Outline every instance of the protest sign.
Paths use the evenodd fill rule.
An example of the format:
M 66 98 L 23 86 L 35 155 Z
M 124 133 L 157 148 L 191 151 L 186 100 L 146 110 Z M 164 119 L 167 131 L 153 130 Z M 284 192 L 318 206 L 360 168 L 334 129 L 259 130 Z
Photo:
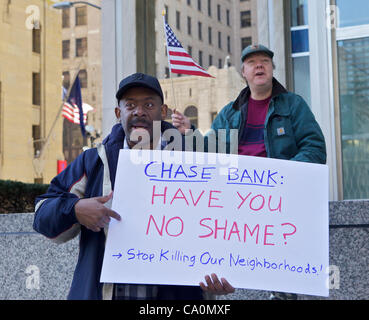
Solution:
M 225 278 L 236 288 L 245 288 L 327 296 L 328 259 L 328 167 L 323 165 L 256 157 L 230 155 L 224 160 L 225 155 L 187 152 L 149 151 L 121 150 L 118 162 L 112 208 L 122 216 L 122 221 L 112 220 L 109 227 L 100 282 L 119 283 L 189 285 L 198 285 L 205 275 L 213 273 Z

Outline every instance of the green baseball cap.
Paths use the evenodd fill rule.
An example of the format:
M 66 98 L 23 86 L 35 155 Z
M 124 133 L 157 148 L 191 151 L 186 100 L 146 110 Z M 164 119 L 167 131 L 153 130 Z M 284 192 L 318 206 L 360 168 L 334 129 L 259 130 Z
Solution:
M 247 56 L 254 53 L 258 53 L 262 52 L 265 53 L 272 59 L 274 55 L 274 53 L 266 47 L 262 45 L 258 44 L 259 45 L 250 45 L 243 49 L 242 53 L 241 54 L 241 64 L 245 60 Z

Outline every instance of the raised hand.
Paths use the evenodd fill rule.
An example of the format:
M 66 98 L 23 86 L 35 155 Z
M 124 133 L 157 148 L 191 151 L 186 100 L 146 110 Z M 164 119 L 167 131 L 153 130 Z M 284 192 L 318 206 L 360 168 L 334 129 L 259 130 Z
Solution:
M 190 129 L 191 127 L 191 123 L 188 117 L 185 116 L 181 113 L 175 109 L 174 108 L 172 115 L 171 114 L 172 120 L 172 124 L 182 133 L 180 134 L 185 134 L 187 129 Z

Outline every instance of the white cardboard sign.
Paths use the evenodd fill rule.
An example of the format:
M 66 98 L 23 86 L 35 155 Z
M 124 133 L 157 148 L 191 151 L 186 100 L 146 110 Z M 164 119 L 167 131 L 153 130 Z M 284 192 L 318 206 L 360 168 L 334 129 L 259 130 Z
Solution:
M 329 234 L 328 217 L 328 167 L 323 165 L 255 157 L 185 152 L 120 150 L 112 208 L 122 216 L 121 222 L 112 219 L 109 228 L 100 282 L 118 283 L 189 285 L 198 285 L 207 274 L 215 273 L 220 277 L 224 277 L 236 288 L 268 290 L 324 296 L 328 296 Z

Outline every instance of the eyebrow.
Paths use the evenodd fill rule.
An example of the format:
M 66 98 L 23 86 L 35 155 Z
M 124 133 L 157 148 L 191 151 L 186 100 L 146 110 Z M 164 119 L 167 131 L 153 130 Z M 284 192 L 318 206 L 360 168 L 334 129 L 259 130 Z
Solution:
M 150 100 L 155 100 L 155 96 L 148 96 L 150 97 L 146 97 L 142 99 L 134 98 L 130 97 L 124 98 L 123 96 L 123 100 L 135 101 L 138 100 L 147 100 L 145 101 Z

